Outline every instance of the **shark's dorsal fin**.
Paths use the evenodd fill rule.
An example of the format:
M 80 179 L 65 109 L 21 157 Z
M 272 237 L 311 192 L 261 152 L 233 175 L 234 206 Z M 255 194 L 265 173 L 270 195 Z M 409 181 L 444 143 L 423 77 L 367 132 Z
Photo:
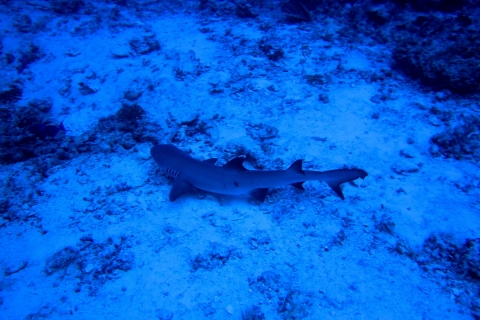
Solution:
M 184 194 L 188 193 L 189 192 L 193 189 L 192 185 L 186 181 L 181 179 L 175 179 L 174 183 L 170 192 L 169 199 L 172 203 L 174 201 Z
M 226 163 L 223 167 L 241 172 L 241 171 L 245 171 L 247 170 L 243 165 L 245 158 L 244 156 L 242 156 L 234 158 Z
M 268 191 L 268 188 L 260 188 L 252 190 L 249 194 L 253 197 L 258 201 L 260 202 L 264 202 L 264 200 Z
M 286 170 L 289 171 L 293 171 L 305 175 L 305 174 L 302 168 L 302 160 L 300 159 L 292 163 L 290 167 Z
M 291 184 L 294 187 L 301 190 L 305 190 L 305 188 L 303 186 L 304 180 L 303 182 L 299 182 Z
M 217 162 L 218 158 L 211 158 L 209 159 L 204 160 L 202 161 L 206 163 L 215 164 Z

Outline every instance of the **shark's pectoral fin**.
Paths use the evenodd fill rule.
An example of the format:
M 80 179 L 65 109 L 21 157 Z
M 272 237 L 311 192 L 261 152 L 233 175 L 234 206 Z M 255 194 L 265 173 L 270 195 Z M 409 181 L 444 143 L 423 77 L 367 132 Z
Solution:
M 169 199 L 172 203 L 174 201 L 184 194 L 188 193 L 188 192 L 192 191 L 193 188 L 191 184 L 184 180 L 180 179 L 175 179 L 174 183 L 170 192 Z
M 204 160 L 202 161 L 206 163 L 215 164 L 217 162 L 218 158 L 211 158 L 209 159 Z
M 253 197 L 258 201 L 260 202 L 264 202 L 266 195 L 268 191 L 268 188 L 258 188 L 260 189 L 255 189 L 250 192 L 249 194 Z
M 303 182 L 299 182 L 291 184 L 291 186 L 295 187 L 296 188 L 301 190 L 305 190 L 305 188 L 303 186 L 304 180 Z

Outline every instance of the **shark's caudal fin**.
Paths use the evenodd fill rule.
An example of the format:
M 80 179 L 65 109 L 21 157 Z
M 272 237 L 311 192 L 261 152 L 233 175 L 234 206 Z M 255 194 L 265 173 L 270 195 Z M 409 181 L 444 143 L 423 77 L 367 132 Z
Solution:
M 361 169 L 342 169 L 338 170 L 333 170 L 320 173 L 326 178 L 324 180 L 337 195 L 343 200 L 345 199 L 342 190 L 339 186 L 343 183 L 352 181 L 360 178 L 364 179 L 367 175 L 367 172 Z M 302 167 L 302 160 L 296 160 L 286 171 L 292 171 L 306 175 Z M 304 181 L 291 184 L 294 187 L 301 190 L 305 190 L 303 186 Z
M 368 175 L 367 172 L 361 169 L 339 169 L 341 170 L 336 170 L 326 171 L 322 174 L 330 176 L 329 178 L 324 180 L 339 197 L 344 201 L 345 198 L 341 189 L 340 184 L 353 181 L 359 178 L 364 179 Z

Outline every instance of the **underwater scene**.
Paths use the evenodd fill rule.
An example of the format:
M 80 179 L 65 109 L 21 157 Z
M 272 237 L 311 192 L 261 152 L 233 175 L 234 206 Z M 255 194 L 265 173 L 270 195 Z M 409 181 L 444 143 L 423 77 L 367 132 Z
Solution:
M 168 320 L 193 319 L 271 320 L 296 319 L 480 319 L 480 3 L 476 0 L 170 0 L 0 0 L 0 319 L 145 319 Z

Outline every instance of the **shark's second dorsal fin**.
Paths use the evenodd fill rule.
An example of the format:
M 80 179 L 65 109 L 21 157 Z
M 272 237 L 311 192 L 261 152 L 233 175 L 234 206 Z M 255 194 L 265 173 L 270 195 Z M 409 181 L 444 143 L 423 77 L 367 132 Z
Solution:
M 174 201 L 184 194 L 188 193 L 189 192 L 193 189 L 192 185 L 186 181 L 182 179 L 175 179 L 174 183 L 170 192 L 169 199 L 172 203 Z
M 215 164 L 217 162 L 218 158 L 211 158 L 209 159 L 204 160 L 202 161 L 206 163 Z
M 245 159 L 245 157 L 242 156 L 234 158 L 226 163 L 223 167 L 241 172 L 241 171 L 245 171 L 247 170 L 243 165 L 243 163 Z
M 305 174 L 302 168 L 302 160 L 300 159 L 292 163 L 290 167 L 286 170 L 289 171 L 293 171 L 305 175 Z

